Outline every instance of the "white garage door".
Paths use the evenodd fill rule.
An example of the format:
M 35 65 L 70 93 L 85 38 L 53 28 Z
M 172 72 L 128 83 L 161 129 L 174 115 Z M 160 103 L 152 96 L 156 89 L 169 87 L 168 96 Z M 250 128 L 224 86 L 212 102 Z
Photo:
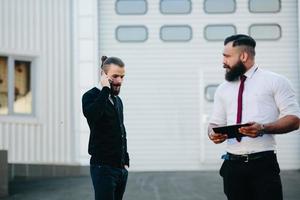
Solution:
M 189 170 L 218 168 L 221 161 L 219 157 L 224 151 L 224 145 L 214 145 L 207 139 L 206 132 L 207 121 L 212 107 L 211 97 L 215 86 L 223 81 L 222 57 L 223 45 L 223 40 L 226 36 L 236 33 L 243 33 L 250 34 L 257 39 L 257 64 L 263 68 L 268 69 L 284 75 L 290 79 L 295 87 L 299 85 L 298 80 L 297 59 L 298 53 L 297 44 L 297 1 L 263 0 L 225 0 L 221 1 L 215 0 L 198 1 L 184 0 L 120 0 L 116 1 L 108 0 L 98 0 L 99 49 L 100 55 L 117 56 L 123 59 L 126 65 L 126 77 L 121 94 L 125 107 L 125 120 L 128 136 L 128 146 L 131 156 L 132 168 L 136 170 Z M 278 137 L 280 162 L 283 168 L 300 168 L 299 157 L 300 146 L 298 133 Z

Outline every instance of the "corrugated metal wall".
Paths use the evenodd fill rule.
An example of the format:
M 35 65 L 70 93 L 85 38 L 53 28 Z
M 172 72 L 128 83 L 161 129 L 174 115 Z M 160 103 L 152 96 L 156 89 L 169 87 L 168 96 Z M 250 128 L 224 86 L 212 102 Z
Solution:
M 249 13 L 248 8 L 248 1 L 244 0 L 245 1 L 236 1 L 238 8 L 236 13 L 222 16 L 222 20 L 226 23 L 232 22 L 237 28 L 238 33 L 248 33 L 249 26 L 256 24 L 278 24 L 281 28 L 281 38 L 277 40 L 257 40 L 256 53 L 256 65 L 266 70 L 269 70 L 284 76 L 290 80 L 298 95 L 298 100 L 300 96 L 299 90 L 300 82 L 298 74 L 299 70 L 298 61 L 299 57 L 298 40 L 299 30 L 298 32 L 297 11 L 297 0 L 281 1 L 281 10 L 277 13 Z M 284 169 L 292 169 L 299 168 L 300 162 L 300 156 L 299 152 L 300 146 L 300 142 L 299 140 L 300 134 L 299 130 L 292 133 L 276 136 L 277 150 L 280 166 Z M 204 162 L 213 164 L 219 162 L 217 160 L 225 147 L 223 145 L 212 145 L 211 141 L 206 140 L 203 144 L 205 151 Z M 213 67 L 204 69 L 203 74 L 204 79 L 203 84 L 212 84 L 220 82 L 224 79 L 222 73 L 216 73 L 217 68 Z M 220 59 L 218 66 L 221 67 L 221 55 L 206 55 L 206 62 L 208 66 L 216 66 L 217 62 L 217 59 Z M 209 116 L 212 108 L 212 103 L 204 101 L 204 115 Z M 217 43 L 205 43 L 203 53 L 205 53 L 205 49 L 214 49 L 217 47 Z M 218 19 L 213 16 L 207 18 L 217 24 Z M 220 54 L 222 53 L 223 47 L 221 47 Z
M 81 98 L 84 92 L 85 92 L 98 83 L 98 75 L 97 70 L 99 65 L 97 45 L 97 4 L 96 0 L 73 0 L 74 18 L 74 28 L 73 26 L 74 34 L 74 53 L 75 57 L 74 70 L 74 79 L 79 81 L 74 81 L 74 113 L 76 113 L 76 116 L 74 125 L 76 137 L 75 143 L 78 148 L 75 149 L 76 155 L 76 159 L 85 165 L 89 164 L 88 145 L 89 133 L 89 129 L 86 120 L 82 114 L 81 105 Z
M 108 0 L 99 0 L 99 48 L 100 54 L 112 55 L 121 57 L 126 65 L 126 74 L 124 83 L 120 94 L 123 100 L 124 106 L 125 124 L 128 134 L 128 147 L 131 158 L 131 169 L 136 170 L 194 170 L 203 169 L 201 162 L 201 139 L 207 139 L 201 123 L 202 113 L 201 100 L 199 96 L 202 92 L 199 87 L 202 80 L 199 79 L 199 72 L 204 67 L 202 57 L 208 53 L 202 55 L 202 27 L 204 18 L 199 17 L 201 1 L 194 1 L 191 14 L 181 15 L 161 15 L 160 10 L 160 1 L 147 1 L 148 10 L 145 15 L 118 15 L 115 11 L 115 4 Z M 148 40 L 141 43 L 117 42 L 115 32 L 117 26 L 143 25 L 148 28 Z M 165 42 L 160 39 L 160 28 L 164 25 L 188 25 L 193 27 L 192 33 L 193 37 L 191 41 L 185 42 Z
M 247 1 L 238 1 L 237 13 L 222 15 L 203 15 L 203 1 L 193 1 L 192 13 L 188 15 L 162 15 L 159 11 L 159 1 L 148 1 L 148 11 L 146 15 L 138 16 L 120 16 L 115 13 L 115 0 L 98 0 L 99 8 L 96 0 L 0 0 L 0 55 L 15 55 L 35 57 L 35 115 L 30 117 L 16 116 L 0 116 L 0 148 L 9 149 L 9 162 L 18 163 L 68 163 L 79 161 L 84 164 L 88 163 L 87 147 L 89 132 L 86 122 L 82 115 L 80 98 L 83 92 L 97 84 L 98 53 L 122 57 L 127 65 L 127 75 L 121 95 L 125 105 L 125 118 L 128 134 L 128 141 L 132 162 L 132 169 L 141 170 L 161 170 L 218 168 L 219 156 L 224 147 L 213 145 L 206 137 L 206 121 L 211 109 L 211 103 L 204 101 L 204 89 L 207 84 L 219 83 L 224 79 L 221 70 L 222 42 L 207 42 L 203 37 L 203 27 L 210 23 L 219 25 L 221 16 L 223 23 L 232 23 L 237 26 L 238 32 L 247 33 L 247 27 L 253 23 L 279 23 L 283 29 L 283 38 L 277 42 L 259 42 L 257 62 L 263 67 L 281 73 L 291 79 L 294 86 L 299 87 L 299 81 L 296 76 L 296 59 L 299 55 L 297 44 L 296 1 L 282 2 L 283 12 L 274 15 L 270 14 L 247 15 Z M 295 168 L 299 166 L 299 133 L 279 137 L 280 160 L 285 168 Z M 149 38 L 145 43 L 135 44 L 120 44 L 115 39 L 115 27 L 130 24 L 146 25 L 149 31 Z M 189 24 L 193 29 L 193 39 L 187 43 L 163 43 L 159 37 L 160 27 L 166 24 Z M 70 12 L 73 8 L 74 15 Z M 71 54 L 76 55 L 72 59 Z
M 300 48 L 300 32 L 299 34 L 300 30 L 300 13 L 299 15 L 300 9 L 300 4 L 297 0 L 298 8 L 298 19 L 297 17 L 298 23 L 298 57 L 297 55 L 298 63 L 298 79 L 300 82 L 300 54 L 299 56 Z M 298 84 L 298 85 L 299 97 L 300 95 L 300 84 Z M 299 99 L 299 105 L 300 103 L 300 97 Z M 300 165 L 299 166 L 300 168 Z
M 33 95 L 35 99 L 35 112 L 33 116 L 0 116 L 0 148 L 8 149 L 10 163 L 69 163 L 74 161 L 74 156 L 72 152 L 75 139 L 71 130 L 71 126 L 72 118 L 71 114 L 72 98 L 71 99 L 72 91 L 71 82 L 72 78 L 71 53 L 71 0 L 8 0 L 0 0 L 0 55 L 7 55 L 28 56 L 34 58 L 34 73 L 35 87 Z
M 160 1 L 147 1 L 148 11 L 143 15 L 124 15 L 116 13 L 116 2 L 109 0 L 99 0 L 99 25 L 99 50 L 100 54 L 119 56 L 125 61 L 127 72 L 121 94 L 124 103 L 125 113 L 125 119 L 128 135 L 128 148 L 131 155 L 132 163 L 131 167 L 135 170 L 176 170 L 205 169 L 217 169 L 222 161 L 220 157 L 225 150 L 224 144 L 220 145 L 213 144 L 207 137 L 207 120 L 210 115 L 212 103 L 204 99 L 204 88 L 210 84 L 220 84 L 224 79 L 224 74 L 222 68 L 222 61 L 223 41 L 207 41 L 204 36 L 204 30 L 206 25 L 231 24 L 235 26 L 238 33 L 244 33 L 248 34 L 249 28 L 252 24 L 280 24 L 282 31 L 280 40 L 258 40 L 256 62 L 258 66 L 281 74 L 290 79 L 295 89 L 299 87 L 297 59 L 299 55 L 297 29 L 297 1 L 281 1 L 281 10 L 277 13 L 249 13 L 248 0 L 236 1 L 236 11 L 232 13 L 220 14 L 205 13 L 203 6 L 203 1 L 192 1 L 192 12 L 185 15 L 165 15 L 160 12 Z M 279 158 L 282 168 L 299 168 L 299 131 L 298 134 L 289 134 L 277 137 Z M 187 42 L 165 42 L 160 39 L 160 28 L 164 25 L 189 25 L 192 29 L 192 39 Z M 148 28 L 148 39 L 142 43 L 119 42 L 116 38 L 116 27 L 121 26 L 133 26 L 139 24 Z

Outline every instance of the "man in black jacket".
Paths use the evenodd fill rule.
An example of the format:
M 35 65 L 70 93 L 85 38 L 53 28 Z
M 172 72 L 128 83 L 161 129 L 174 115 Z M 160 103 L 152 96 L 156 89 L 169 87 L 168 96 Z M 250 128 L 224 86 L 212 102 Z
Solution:
M 114 57 L 110 57 L 102 56 L 101 75 L 101 79 L 99 88 L 95 87 L 85 93 L 82 98 L 82 105 L 83 113 L 87 120 L 90 130 L 90 134 L 88 151 L 91 156 L 90 163 L 90 168 L 91 176 L 95 192 L 95 200 L 121 200 L 125 191 L 128 173 L 127 169 L 129 166 L 129 156 L 127 150 L 127 143 L 125 127 L 123 123 L 123 105 L 119 95 L 120 89 L 125 73 L 124 64 L 121 59 Z

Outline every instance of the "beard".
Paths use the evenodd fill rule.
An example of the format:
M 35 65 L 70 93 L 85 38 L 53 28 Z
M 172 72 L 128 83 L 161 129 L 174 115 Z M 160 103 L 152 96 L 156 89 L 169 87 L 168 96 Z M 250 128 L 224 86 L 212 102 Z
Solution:
M 110 83 L 111 91 L 111 95 L 117 96 L 118 94 L 119 96 L 121 85 L 122 84 L 116 84 Z
M 226 70 L 225 79 L 230 82 L 238 80 L 240 76 L 244 74 L 246 72 L 246 68 L 244 64 L 240 61 L 238 61 L 235 65 L 230 68 L 229 66 L 224 64 L 223 66 Z

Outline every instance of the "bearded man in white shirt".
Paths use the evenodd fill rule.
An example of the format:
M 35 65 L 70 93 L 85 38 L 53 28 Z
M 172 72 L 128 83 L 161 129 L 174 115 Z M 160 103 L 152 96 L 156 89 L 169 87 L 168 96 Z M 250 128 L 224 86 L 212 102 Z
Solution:
M 216 91 L 214 101 L 214 107 L 208 129 L 208 135 L 210 140 L 217 144 L 227 141 L 226 155 L 221 156 L 224 160 L 219 173 L 223 177 L 224 191 L 229 200 L 283 200 L 280 170 L 277 160 L 274 135 L 286 133 L 299 129 L 300 115 L 299 107 L 295 93 L 287 79 L 277 74 L 263 70 L 255 65 L 255 49 L 256 43 L 254 39 L 247 35 L 238 34 L 226 38 L 224 42 L 223 61 L 223 66 L 226 70 L 225 77 L 226 81 L 220 85 Z M 228 138 L 228 134 L 215 133 L 212 128 L 224 125 L 241 124 L 250 124 L 237 130 L 244 137 Z

